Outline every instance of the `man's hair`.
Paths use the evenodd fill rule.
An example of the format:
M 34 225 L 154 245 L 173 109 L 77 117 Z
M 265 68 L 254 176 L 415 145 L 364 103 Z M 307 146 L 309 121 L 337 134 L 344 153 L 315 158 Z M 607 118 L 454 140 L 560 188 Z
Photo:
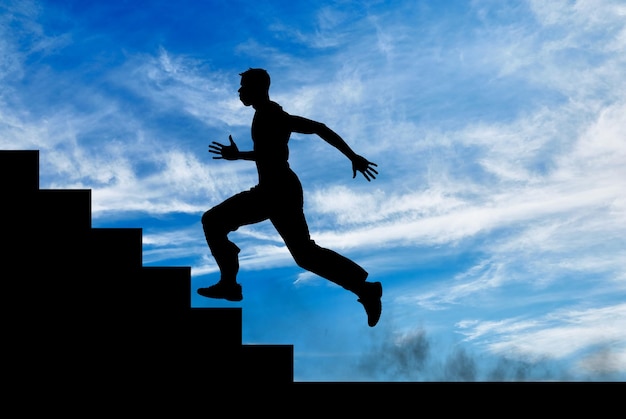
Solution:
M 270 86 L 270 77 L 268 73 L 265 69 L 257 68 L 251 68 L 239 74 L 242 78 L 242 81 L 245 80 L 245 83 L 249 83 L 256 88 L 261 89 L 268 91 Z

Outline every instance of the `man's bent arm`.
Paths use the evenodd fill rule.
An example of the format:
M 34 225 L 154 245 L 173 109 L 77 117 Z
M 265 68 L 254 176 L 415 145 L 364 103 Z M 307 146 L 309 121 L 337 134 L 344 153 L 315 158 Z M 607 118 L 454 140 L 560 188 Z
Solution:
M 338 134 L 324 124 L 316 121 L 297 116 L 291 116 L 292 130 L 295 132 L 306 134 L 315 134 L 330 144 L 335 147 L 351 160 L 358 156 Z
M 291 131 L 306 134 L 316 134 L 342 152 L 352 162 L 353 178 L 355 177 L 357 171 L 361 172 L 368 181 L 375 179 L 378 172 L 374 169 L 377 165 L 361 156 L 356 154 L 339 135 L 322 123 L 297 116 L 291 116 Z

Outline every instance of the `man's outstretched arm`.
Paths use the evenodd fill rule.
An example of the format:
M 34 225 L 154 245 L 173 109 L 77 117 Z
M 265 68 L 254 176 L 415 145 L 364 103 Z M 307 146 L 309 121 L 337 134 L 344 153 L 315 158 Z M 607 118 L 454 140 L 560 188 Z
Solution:
M 316 134 L 330 144 L 335 147 L 351 160 L 353 171 L 353 178 L 356 177 L 356 171 L 361 172 L 368 181 L 375 178 L 378 173 L 374 168 L 376 164 L 355 153 L 341 137 L 335 132 L 322 123 L 301 117 L 297 116 L 291 116 L 292 131 L 305 134 Z
M 254 151 L 239 151 L 239 150 L 231 135 L 229 135 L 229 145 L 225 145 L 214 141 L 209 147 L 209 152 L 218 155 L 212 159 L 240 160 L 238 159 L 247 160 L 255 161 L 255 155 Z

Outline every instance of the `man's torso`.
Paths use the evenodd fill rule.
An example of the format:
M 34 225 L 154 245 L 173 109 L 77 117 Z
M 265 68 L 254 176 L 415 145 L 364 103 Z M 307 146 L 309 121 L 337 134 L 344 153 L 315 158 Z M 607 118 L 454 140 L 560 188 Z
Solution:
M 289 155 L 288 142 L 291 134 L 291 130 L 289 121 L 290 115 L 283 110 L 279 105 L 274 102 L 270 102 L 269 104 L 256 110 L 253 120 L 251 130 L 251 134 L 254 146 L 255 158 L 259 176 L 259 183 L 271 181 L 276 182 L 286 175 L 285 171 L 290 172 L 288 161 Z

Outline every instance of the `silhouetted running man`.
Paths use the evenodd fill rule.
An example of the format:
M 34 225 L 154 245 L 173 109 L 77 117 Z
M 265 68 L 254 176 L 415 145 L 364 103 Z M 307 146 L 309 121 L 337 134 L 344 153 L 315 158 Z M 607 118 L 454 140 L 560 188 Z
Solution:
M 255 110 L 251 131 L 254 146 L 252 151 L 240 151 L 230 135 L 228 146 L 214 141 L 209 147 L 210 152 L 218 155 L 213 159 L 240 160 L 255 161 L 258 173 L 258 184 L 249 190 L 236 194 L 203 214 L 202 222 L 207 242 L 220 270 L 221 276 L 219 282 L 207 288 L 199 288 L 198 293 L 205 297 L 239 301 L 243 299 L 241 285 L 235 281 L 239 268 L 238 254 L 240 249 L 226 237 L 241 226 L 260 222 L 269 219 L 283 239 L 295 261 L 299 266 L 339 285 L 355 294 L 363 305 L 367 314 L 369 327 L 376 326 L 381 314 L 382 286 L 380 282 L 366 282 L 368 274 L 362 267 L 336 252 L 320 247 L 311 239 L 303 211 L 303 191 L 300 181 L 288 164 L 288 143 L 291 133 L 316 134 L 343 153 L 352 162 L 353 178 L 359 170 L 368 181 L 375 178 L 377 165 L 354 153 L 341 137 L 322 123 L 286 113 L 281 106 L 269 99 L 270 76 L 264 69 L 249 69 L 241 74 L 240 100 L 246 106 L 252 106 Z

